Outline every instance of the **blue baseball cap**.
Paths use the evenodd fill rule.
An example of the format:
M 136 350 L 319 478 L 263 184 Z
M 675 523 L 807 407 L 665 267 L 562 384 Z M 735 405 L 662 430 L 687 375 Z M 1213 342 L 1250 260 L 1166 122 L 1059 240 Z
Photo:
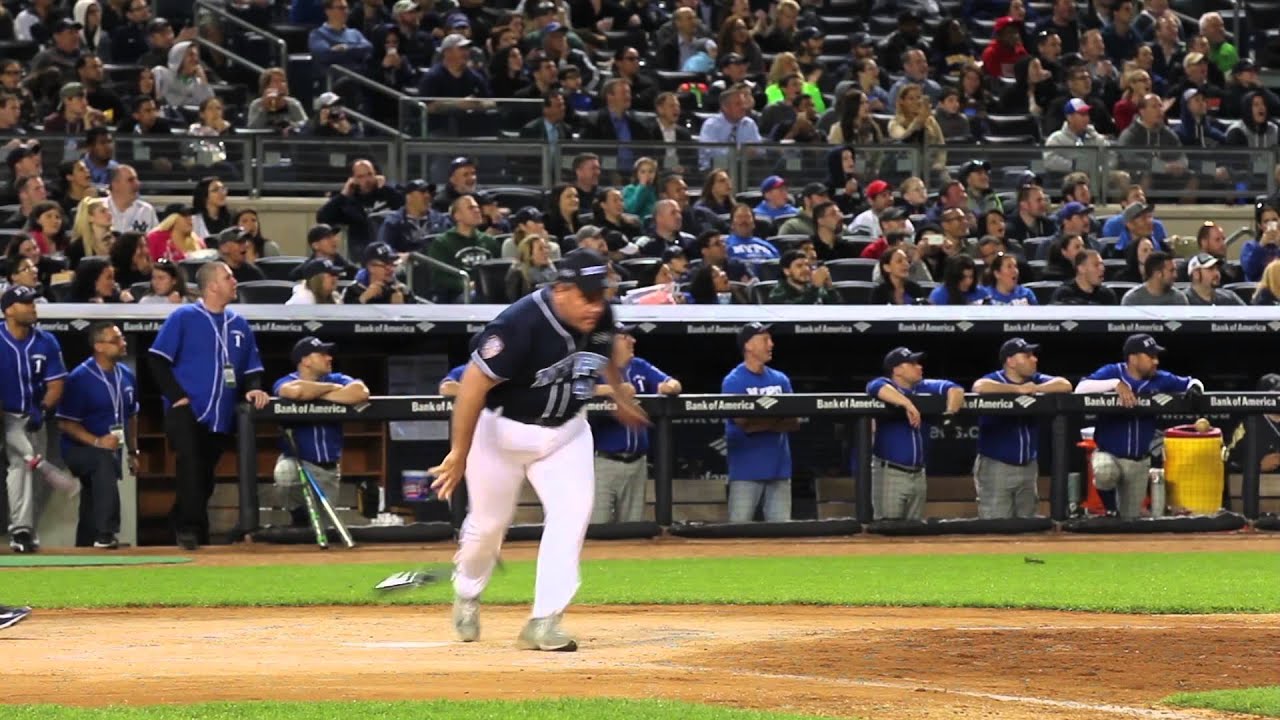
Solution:
M 1065 103 L 1064 110 L 1067 115 L 1078 113 L 1088 113 L 1091 111 L 1091 107 L 1083 100 L 1079 98 L 1071 98 Z
M 1072 201 L 1065 204 L 1059 211 L 1058 216 L 1060 220 L 1065 220 L 1080 215 L 1088 215 L 1093 211 L 1093 207 L 1079 202 Z
M 760 187 L 762 194 L 781 187 L 786 187 L 787 184 L 784 178 L 776 175 L 772 175 L 765 178 Z
M 552 21 L 545 26 L 542 32 L 543 36 L 544 36 L 559 32 L 563 32 L 567 33 L 568 29 L 564 25 L 557 21 Z

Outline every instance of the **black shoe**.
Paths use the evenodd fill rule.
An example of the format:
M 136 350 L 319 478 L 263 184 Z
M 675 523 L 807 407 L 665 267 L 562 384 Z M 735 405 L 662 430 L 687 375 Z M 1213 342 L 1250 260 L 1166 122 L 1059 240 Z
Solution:
M 115 535 L 110 533 L 105 533 L 97 536 L 93 544 L 93 548 L 104 549 L 108 549 L 113 550 L 119 548 L 119 543 Z
M 26 530 L 19 530 L 11 533 L 9 543 L 12 550 L 16 553 L 28 554 L 37 552 L 39 546 L 31 532 Z
M 177 534 L 177 543 L 183 550 L 194 551 L 200 547 L 195 533 L 180 531 Z

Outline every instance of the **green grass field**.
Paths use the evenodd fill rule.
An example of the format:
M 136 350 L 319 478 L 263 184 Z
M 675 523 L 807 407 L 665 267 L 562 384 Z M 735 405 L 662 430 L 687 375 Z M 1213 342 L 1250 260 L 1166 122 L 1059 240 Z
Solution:
M 219 703 L 194 705 L 96 708 L 89 709 L 47 705 L 9 706 L 2 711 L 6 720 L 241 720 L 246 717 L 261 720 L 424 720 L 446 717 L 450 720 L 617 720 L 757 720 L 819 720 L 814 716 L 740 710 L 659 700 L 558 699 L 516 702 L 500 701 L 342 702 L 296 703 L 272 702 Z
M 1229 712 L 1248 713 L 1268 717 L 1280 717 L 1280 685 L 1245 689 L 1214 691 L 1195 693 L 1181 693 L 1165 698 L 1165 703 L 1183 707 L 1212 709 Z
M 1147 554 L 1042 554 L 1042 563 L 1028 563 L 1022 555 L 868 556 L 781 558 L 717 558 L 595 561 L 583 565 L 584 582 L 575 602 L 586 604 L 797 604 L 1030 608 L 1139 613 L 1280 612 L 1280 563 L 1267 553 L 1151 553 Z M 4 602 L 29 604 L 42 608 L 144 606 L 252 606 L 428 604 L 449 602 L 452 592 L 447 582 L 400 594 L 378 595 L 371 588 L 389 574 L 408 569 L 403 565 L 333 564 L 296 566 L 212 567 L 189 566 L 3 570 Z M 497 604 L 529 603 L 533 592 L 533 562 L 512 562 L 494 580 L 484 600 Z

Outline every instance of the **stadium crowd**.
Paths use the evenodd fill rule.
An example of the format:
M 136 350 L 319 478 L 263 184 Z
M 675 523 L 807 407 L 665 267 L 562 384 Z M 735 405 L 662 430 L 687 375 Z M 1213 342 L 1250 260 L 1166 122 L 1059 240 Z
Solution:
M 1261 199 L 1238 263 L 1227 259 L 1227 233 L 1211 220 L 1198 229 L 1191 258 L 1179 258 L 1150 198 L 1243 200 L 1273 173 L 1270 161 L 1208 150 L 1275 147 L 1280 98 L 1260 84 L 1257 65 L 1240 53 L 1219 13 L 1180 17 L 1165 0 L 1029 3 L 1022 0 L 842 4 L 838 2 L 543 0 L 501 10 L 475 2 L 296 0 L 286 8 L 255 0 L 169 22 L 144 1 L 36 1 L 0 11 L 0 46 L 26 57 L 0 61 L 0 128 L 7 173 L 1 194 L 6 283 L 27 285 L 49 300 L 80 302 L 183 302 L 198 262 L 219 256 L 233 269 L 245 302 L 320 303 L 510 301 L 553 279 L 556 259 L 578 246 L 608 253 L 623 303 L 1051 304 L 1274 304 L 1280 296 L 1280 202 Z M 349 152 L 348 179 L 325 200 L 308 235 L 306 258 L 282 258 L 251 207 L 229 207 L 226 184 L 241 171 L 226 142 L 240 132 L 350 139 L 398 122 L 398 104 L 357 85 L 323 85 L 328 67 L 338 67 L 424 98 L 434 135 L 486 133 L 500 143 L 593 141 L 610 153 L 576 153 L 564 182 L 519 195 L 480 185 L 481 156 L 430 164 L 428 179 L 386 178 L 373 160 Z M 273 66 L 254 73 L 216 47 L 248 49 L 236 19 L 271 30 L 304 27 L 310 59 L 306 74 Z M 1038 173 L 975 157 L 956 165 L 957 152 L 977 144 L 1034 146 Z M 730 148 L 777 162 L 753 191 L 723 162 Z M 143 193 L 152 178 L 190 178 L 191 202 L 156 208 Z M 893 144 L 924 150 L 918 174 L 903 176 L 884 155 Z M 825 161 L 823 181 L 790 183 L 784 158 Z M 1124 197 L 1123 212 L 1104 219 L 1093 211 L 1099 181 Z

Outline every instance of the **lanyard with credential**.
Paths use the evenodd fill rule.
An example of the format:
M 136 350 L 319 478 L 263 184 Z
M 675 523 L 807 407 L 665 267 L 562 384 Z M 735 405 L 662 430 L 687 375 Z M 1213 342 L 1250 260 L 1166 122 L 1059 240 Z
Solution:
M 228 387 L 235 387 L 235 382 L 234 370 L 230 360 L 228 337 L 228 321 L 224 312 L 222 318 L 222 327 L 220 332 L 210 313 L 206 309 L 206 317 L 214 333 L 215 345 L 219 351 L 222 368 L 223 383 Z
M 90 370 L 106 388 L 113 408 L 113 425 L 122 426 L 124 422 L 122 394 L 122 374 L 118 366 L 113 368 L 114 388 L 112 382 L 108 381 L 105 374 L 96 362 L 91 361 Z

